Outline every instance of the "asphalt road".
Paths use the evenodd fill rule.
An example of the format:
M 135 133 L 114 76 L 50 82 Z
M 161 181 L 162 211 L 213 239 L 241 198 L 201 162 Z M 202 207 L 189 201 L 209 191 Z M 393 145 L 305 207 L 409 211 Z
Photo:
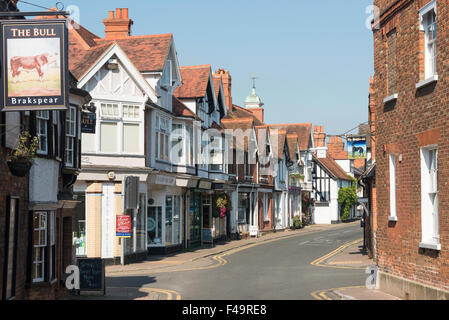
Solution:
M 362 230 L 358 224 L 335 230 L 325 231 L 283 239 L 249 248 L 224 257 L 228 263 L 216 268 L 203 270 L 184 271 L 169 273 L 157 273 L 139 276 L 119 277 L 107 277 L 107 287 L 142 287 L 174 290 L 181 295 L 182 300 L 310 300 L 315 299 L 310 295 L 314 291 L 340 287 L 364 285 L 366 276 L 364 270 L 328 268 L 310 265 L 312 261 L 325 255 L 346 243 L 359 239 L 363 237 Z

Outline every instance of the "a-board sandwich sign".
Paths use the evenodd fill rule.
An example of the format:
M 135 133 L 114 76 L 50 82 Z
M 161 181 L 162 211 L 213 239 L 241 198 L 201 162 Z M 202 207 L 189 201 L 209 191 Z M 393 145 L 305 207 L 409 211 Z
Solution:
M 68 34 L 65 20 L 5 21 L 0 22 L 1 30 L 1 95 L 0 110 L 5 111 L 28 111 L 51 110 L 66 110 L 69 103 L 68 39 Z

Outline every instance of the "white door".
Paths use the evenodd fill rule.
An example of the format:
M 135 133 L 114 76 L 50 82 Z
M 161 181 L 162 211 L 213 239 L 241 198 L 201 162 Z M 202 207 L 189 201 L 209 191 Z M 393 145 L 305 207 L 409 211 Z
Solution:
M 115 228 L 115 216 L 114 193 L 114 184 L 108 183 L 102 185 L 102 208 L 101 212 L 102 216 L 101 243 L 101 257 L 106 259 L 110 258 L 114 258 L 114 250 Z

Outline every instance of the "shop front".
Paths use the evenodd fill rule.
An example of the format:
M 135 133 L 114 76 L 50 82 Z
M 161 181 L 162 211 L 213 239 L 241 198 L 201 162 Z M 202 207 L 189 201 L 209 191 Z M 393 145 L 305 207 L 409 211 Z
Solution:
M 238 223 L 239 233 L 244 237 L 248 236 L 253 228 L 258 228 L 257 205 L 258 197 L 258 193 L 256 189 L 252 188 L 243 188 L 239 187 L 238 196 Z
M 146 174 L 134 174 L 140 178 L 138 185 L 138 201 L 136 209 L 124 209 L 125 188 L 123 188 L 123 180 L 128 174 L 106 172 L 101 174 L 97 173 L 82 173 L 81 178 L 74 186 L 74 199 L 78 202 L 75 208 L 73 227 L 73 244 L 77 258 L 104 258 L 107 264 L 118 264 L 122 262 L 122 255 L 125 263 L 143 260 L 147 257 L 146 231 L 147 195 Z M 125 214 L 131 216 L 131 238 L 121 239 L 116 236 L 116 226 L 117 216 Z M 109 177 L 109 180 L 85 181 L 84 176 L 97 177 Z
M 289 195 L 289 211 L 291 222 L 295 216 L 300 216 L 301 214 L 301 187 L 289 186 L 288 197 Z
M 166 254 L 177 251 L 182 250 L 183 246 L 183 220 L 184 188 L 176 186 L 176 178 L 172 176 L 158 174 L 150 177 L 148 186 L 149 190 L 147 208 L 147 244 L 149 254 Z

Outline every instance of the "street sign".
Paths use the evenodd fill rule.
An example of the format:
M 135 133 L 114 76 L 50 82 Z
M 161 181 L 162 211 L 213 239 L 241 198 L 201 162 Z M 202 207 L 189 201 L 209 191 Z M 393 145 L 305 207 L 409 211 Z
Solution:
M 131 216 L 122 215 L 118 215 L 116 218 L 116 236 L 120 238 L 130 238 L 131 236 Z

